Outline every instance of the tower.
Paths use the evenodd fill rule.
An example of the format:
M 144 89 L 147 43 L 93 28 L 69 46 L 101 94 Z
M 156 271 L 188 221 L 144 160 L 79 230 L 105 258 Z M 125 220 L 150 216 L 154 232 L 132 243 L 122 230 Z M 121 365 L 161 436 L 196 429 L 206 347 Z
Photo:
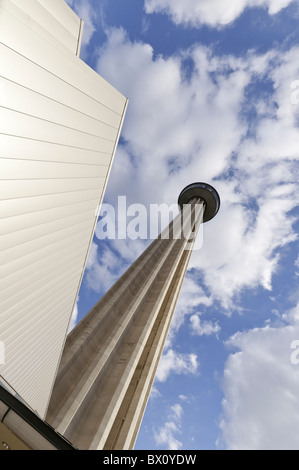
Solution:
M 213 218 L 219 210 L 220 200 L 218 193 L 212 186 L 204 183 L 195 183 L 186 187 L 180 194 L 178 200 L 180 212 L 103 297 L 79 323 L 68 336 L 48 409 L 46 421 L 74 445 L 80 449 L 128 450 L 133 448 L 147 402 L 186 271 L 199 226 Z

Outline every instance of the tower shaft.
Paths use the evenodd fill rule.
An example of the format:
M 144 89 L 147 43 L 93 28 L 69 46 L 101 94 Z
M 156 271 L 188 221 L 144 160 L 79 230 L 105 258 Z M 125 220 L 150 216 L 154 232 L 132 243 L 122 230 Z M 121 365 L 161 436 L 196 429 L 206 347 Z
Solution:
M 50 403 L 46 420 L 60 433 L 80 449 L 133 449 L 150 392 L 186 271 L 197 232 L 204 215 L 205 203 L 199 197 L 194 197 L 170 224 L 80 322 L 68 336 Z

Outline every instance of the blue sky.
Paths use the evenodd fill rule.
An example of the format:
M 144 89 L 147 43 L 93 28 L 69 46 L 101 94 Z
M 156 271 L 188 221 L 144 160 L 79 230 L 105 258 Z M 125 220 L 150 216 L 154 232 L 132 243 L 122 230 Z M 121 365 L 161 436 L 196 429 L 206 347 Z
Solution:
M 299 449 L 299 371 L 295 341 L 299 340 L 298 171 L 299 139 L 299 4 L 297 0 L 103 0 L 69 0 L 69 4 L 86 21 L 81 58 L 129 99 L 128 109 L 104 201 L 117 206 L 118 196 L 126 196 L 128 204 L 174 204 L 183 187 L 195 181 L 204 181 L 213 185 L 221 195 L 221 208 L 217 216 L 204 226 L 202 248 L 193 253 L 149 402 L 136 444 L 137 449 Z M 151 240 L 100 240 L 96 231 L 74 316 L 79 321 Z

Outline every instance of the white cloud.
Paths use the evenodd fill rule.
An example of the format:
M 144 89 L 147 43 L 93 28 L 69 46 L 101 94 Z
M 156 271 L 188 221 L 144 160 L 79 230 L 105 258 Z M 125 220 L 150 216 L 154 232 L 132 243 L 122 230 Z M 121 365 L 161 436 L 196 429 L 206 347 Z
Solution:
M 272 112 L 267 115 L 260 121 L 255 138 L 246 140 L 241 147 L 241 157 L 239 161 L 241 169 L 249 166 L 254 171 L 261 171 L 266 164 L 279 164 L 282 158 L 286 158 L 290 161 L 298 159 L 299 155 L 298 119 L 299 113 L 299 108 L 298 103 L 292 103 L 292 96 L 294 92 L 291 86 L 299 75 L 298 59 L 299 47 L 294 47 L 282 55 L 277 55 L 274 67 L 268 70 L 268 78 L 273 81 L 273 92 L 272 99 L 268 106 Z
M 144 250 L 146 246 L 146 244 L 143 240 L 139 240 L 139 239 L 131 241 L 130 239 L 125 239 L 123 240 L 113 240 L 112 239 L 111 244 L 118 253 L 123 259 L 126 262 L 130 264 L 135 261 L 138 257 Z
M 170 450 L 177 450 L 182 449 L 183 445 L 182 442 L 177 439 L 176 435 L 181 433 L 181 421 L 183 413 L 183 407 L 178 403 L 171 407 L 171 410 L 164 425 L 154 432 L 154 438 L 158 446 L 163 446 Z
M 180 450 L 182 447 L 182 442 L 178 440 L 175 436 L 175 434 L 180 433 L 180 429 L 176 423 L 172 421 L 167 421 L 156 433 L 155 431 L 154 437 L 157 445 L 161 446 L 161 445 L 165 446 L 169 450 Z
M 96 263 L 98 254 L 98 247 L 96 243 L 94 242 L 93 242 L 90 248 L 86 264 L 86 269 L 91 269 L 94 264 Z
M 199 336 L 216 334 L 217 335 L 221 329 L 221 327 L 217 324 L 219 323 L 214 323 L 210 321 L 204 321 L 202 322 L 198 315 L 192 315 L 190 319 L 192 334 L 198 335 Z
M 158 381 L 165 382 L 169 376 L 169 375 L 173 373 L 178 374 L 197 374 L 199 365 L 197 357 L 195 354 L 181 354 L 176 352 L 172 349 L 168 349 L 167 352 L 164 352 L 161 358 L 157 371 L 156 378 Z
M 181 393 L 178 398 L 183 401 L 186 402 L 190 403 L 189 402 L 189 398 L 186 396 L 182 394 Z
M 155 57 L 151 45 L 139 42 L 132 43 L 122 29 L 112 29 L 105 45 L 100 49 L 97 68 L 100 74 L 110 81 L 129 98 L 129 106 L 122 134 L 127 143 L 118 150 L 108 186 L 108 194 L 117 188 L 128 196 L 128 200 L 146 204 L 157 202 L 174 203 L 181 189 L 191 182 L 190 178 L 214 184 L 221 197 L 221 208 L 216 218 L 204 226 L 204 247 L 192 255 L 190 267 L 203 270 L 204 287 L 209 293 L 194 291 L 185 296 L 171 328 L 181 324 L 186 313 L 191 313 L 194 305 L 218 299 L 227 310 L 234 306 L 233 298 L 244 289 L 259 286 L 271 291 L 273 275 L 280 263 L 279 250 L 296 238 L 288 212 L 298 204 L 298 177 L 295 167 L 299 147 L 297 121 L 298 109 L 291 103 L 291 82 L 299 75 L 297 47 L 284 54 L 273 51 L 258 56 L 252 52 L 242 59 L 231 56 L 217 57 L 207 48 L 198 45 L 169 57 Z M 263 94 L 251 103 L 258 113 L 257 127 L 254 135 L 247 135 L 248 125 L 244 111 L 246 86 L 257 81 L 264 85 L 265 80 L 273 82 L 266 99 Z M 194 64 L 189 77 L 185 77 L 183 64 L 186 58 Z M 225 172 L 230 172 L 232 176 L 218 179 Z M 124 247 L 128 253 L 136 241 Z
M 88 261 L 85 274 L 85 282 L 87 287 L 92 289 L 96 292 L 103 293 L 107 291 L 122 274 L 124 266 L 118 256 L 107 246 L 102 246 L 100 254 L 95 244 L 93 244 Z
M 230 308 L 232 298 L 246 287 L 253 288 L 259 285 L 271 291 L 271 280 L 278 266 L 280 258 L 276 250 L 297 238 L 292 228 L 293 220 L 287 213 L 296 205 L 296 194 L 292 188 L 285 197 L 276 196 L 270 189 L 265 195 L 263 200 L 259 200 L 260 207 L 257 213 L 247 211 L 240 205 L 233 205 L 225 204 L 221 211 L 213 223 L 213 231 L 205 240 L 203 250 L 199 253 L 194 253 L 191 266 L 204 269 L 205 282 L 214 298 L 218 298 L 226 308 Z
M 154 386 L 151 389 L 151 390 L 149 398 L 150 400 L 154 400 L 156 398 L 161 397 L 161 394 L 158 389 Z
M 201 174 L 201 179 L 210 180 L 225 169 L 232 149 L 237 145 L 245 130 L 238 120 L 238 111 L 248 79 L 247 73 L 240 69 L 234 70 L 235 62 L 216 60 L 206 48 L 198 47 L 180 56 L 154 58 L 153 49 L 147 44 L 130 42 L 123 30 L 112 30 L 107 43 L 99 52 L 98 72 L 129 98 L 129 105 L 123 130 L 123 136 L 128 143 L 128 148 L 135 157 L 134 184 L 129 186 L 135 191 L 135 197 L 154 196 L 155 201 L 173 203 L 185 183 L 190 184 L 190 174 Z M 186 80 L 182 71 L 183 61 L 188 57 L 194 61 L 194 71 L 190 80 Z M 215 83 L 210 74 L 219 75 L 219 82 Z M 232 68 L 231 73 L 227 74 L 227 67 Z M 113 171 L 110 179 L 113 181 Z M 151 187 L 151 191 L 144 190 Z
M 166 343 L 166 347 L 170 347 L 173 339 L 176 333 L 184 322 L 185 321 L 185 317 L 192 314 L 196 311 L 202 306 L 208 307 L 212 305 L 213 301 L 211 297 L 206 296 L 203 289 L 189 273 L 187 273 L 185 278 L 183 284 L 177 304 L 174 316 L 171 324 L 169 333 L 167 337 Z
M 229 356 L 224 370 L 223 385 L 224 397 L 223 404 L 223 414 L 221 423 L 222 437 L 219 445 L 227 449 L 242 450 L 240 449 L 261 450 L 299 449 L 298 436 L 299 424 L 299 405 L 298 390 L 299 382 L 298 365 L 292 364 L 291 359 L 292 350 L 291 345 L 293 341 L 299 339 L 298 307 L 285 317 L 290 320 L 289 324 L 276 327 L 257 328 L 247 332 L 235 334 L 229 341 L 230 346 L 238 350 Z
M 67 0 L 67 2 L 76 13 L 84 22 L 82 41 L 82 52 L 84 55 L 84 49 L 89 43 L 92 37 L 96 30 L 95 22 L 96 18 L 96 14 L 94 9 L 91 3 L 87 0 Z
M 291 82 L 299 73 L 298 60 L 298 50 L 297 46 L 283 56 L 277 53 L 270 56 L 275 65 L 262 66 L 266 78 L 273 80 L 273 91 L 270 100 L 263 102 L 263 114 L 258 122 L 256 133 L 251 137 L 244 138 L 239 148 L 234 166 L 237 170 L 238 185 L 236 187 L 233 181 L 220 183 L 217 188 L 221 195 L 222 205 L 220 212 L 210 225 L 205 226 L 204 239 L 204 249 L 193 255 L 191 266 L 205 269 L 205 281 L 214 297 L 219 298 L 228 309 L 232 297 L 246 287 L 255 287 L 261 284 L 265 289 L 272 290 L 272 278 L 280 262 L 278 250 L 298 237 L 293 228 L 294 219 L 288 213 L 297 206 L 299 198 L 298 185 L 298 165 L 299 149 L 297 121 L 298 107 L 291 103 Z
M 174 417 L 179 420 L 179 418 L 180 420 L 183 413 L 183 409 L 181 405 L 180 404 L 176 404 L 171 408 L 174 414 Z
M 246 8 L 259 7 L 268 9 L 269 14 L 272 15 L 277 13 L 290 4 L 298 0 L 201 0 L 200 2 L 197 0 L 145 0 L 145 11 L 149 14 L 162 12 L 169 15 L 174 23 L 179 24 L 181 23 L 195 27 L 198 27 L 204 24 L 214 27 L 224 26 L 234 21 L 243 13 Z

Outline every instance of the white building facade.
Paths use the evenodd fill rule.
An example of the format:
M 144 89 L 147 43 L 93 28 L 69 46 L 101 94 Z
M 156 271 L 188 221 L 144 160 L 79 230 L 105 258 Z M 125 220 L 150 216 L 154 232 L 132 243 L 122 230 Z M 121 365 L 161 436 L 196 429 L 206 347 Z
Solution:
M 100 208 L 119 137 L 127 105 L 127 99 L 97 74 L 79 58 L 83 23 L 63 0 L 0 0 L 0 9 L 0 339 L 3 359 L 0 363 L 0 384 L 16 395 L 41 418 L 45 416 L 71 317 L 77 297 Z

